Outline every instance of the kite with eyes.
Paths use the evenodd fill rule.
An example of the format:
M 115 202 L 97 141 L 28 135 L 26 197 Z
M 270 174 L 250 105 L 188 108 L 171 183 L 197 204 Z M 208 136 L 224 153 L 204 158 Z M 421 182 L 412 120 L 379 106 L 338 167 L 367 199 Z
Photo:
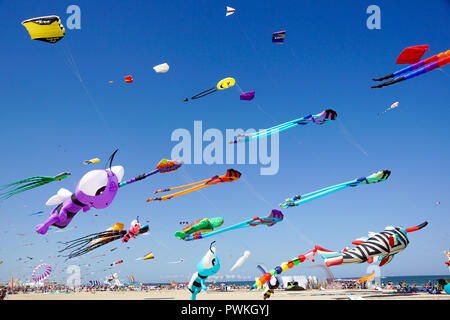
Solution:
M 36 233 L 46 234 L 50 226 L 54 226 L 60 228 L 65 228 L 80 210 L 87 211 L 92 207 L 98 209 L 107 208 L 113 201 L 120 187 L 136 182 L 156 173 L 163 173 L 177 170 L 181 166 L 180 162 L 164 159 L 160 161 L 155 170 L 149 173 L 143 174 L 127 181 L 121 182 L 124 175 L 124 168 L 121 166 L 111 166 L 114 156 L 118 150 L 117 150 L 110 156 L 110 168 L 103 170 L 94 170 L 90 171 L 83 176 L 76 187 L 74 194 L 66 189 L 62 188 L 53 196 L 47 201 L 46 205 L 56 205 L 45 222 L 40 224 L 35 227 Z

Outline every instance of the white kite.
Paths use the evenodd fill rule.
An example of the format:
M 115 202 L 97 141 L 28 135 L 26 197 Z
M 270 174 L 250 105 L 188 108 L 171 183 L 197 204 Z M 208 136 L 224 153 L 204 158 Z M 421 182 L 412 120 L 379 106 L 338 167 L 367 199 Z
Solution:
M 226 15 L 227 16 L 234 14 L 236 10 L 234 8 L 227 6 L 227 10 Z
M 166 73 L 169 69 L 169 65 L 166 63 L 165 63 L 158 65 L 153 67 L 153 69 L 156 71 L 154 72 L 161 73 Z
M 247 260 L 251 253 L 249 253 L 251 252 L 246 250 L 243 256 L 239 258 L 230 270 L 230 272 L 239 267 L 243 265 L 246 260 Z

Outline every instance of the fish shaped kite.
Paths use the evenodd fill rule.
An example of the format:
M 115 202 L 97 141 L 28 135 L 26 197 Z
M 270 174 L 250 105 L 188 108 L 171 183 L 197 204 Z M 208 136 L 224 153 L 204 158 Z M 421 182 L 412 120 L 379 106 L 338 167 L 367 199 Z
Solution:
M 149 173 L 143 174 L 121 183 L 124 173 L 124 169 L 121 165 L 112 167 L 112 162 L 117 150 L 111 156 L 109 160 L 110 168 L 103 170 L 92 170 L 85 174 L 78 183 L 74 193 L 66 189 L 62 188 L 53 196 L 47 201 L 46 205 L 56 205 L 45 222 L 40 224 L 35 227 L 37 233 L 43 234 L 47 233 L 48 229 L 52 225 L 61 229 L 66 227 L 80 210 L 87 211 L 92 207 L 99 209 L 107 208 L 113 201 L 120 187 L 142 180 L 154 174 L 175 171 L 181 166 L 180 162 L 164 159 L 160 161 L 155 170 Z
M 203 91 L 195 95 L 190 98 L 192 100 L 198 99 L 215 92 L 218 90 L 224 90 L 229 88 L 235 85 L 236 82 L 234 78 L 229 77 L 219 81 L 216 86 Z M 189 101 L 189 97 L 184 99 L 185 102 Z
M 287 270 L 302 263 L 306 260 L 310 260 L 310 261 L 314 262 L 314 256 L 317 251 L 317 245 L 316 248 L 307 252 L 307 253 L 303 255 L 299 255 L 298 257 L 292 259 L 287 262 L 283 262 L 281 265 L 274 268 L 269 271 L 262 276 L 255 282 L 251 288 L 251 290 L 262 286 L 274 276 L 278 275 Z
M 450 50 L 448 50 L 428 58 L 415 63 L 407 67 L 385 76 L 380 78 L 374 78 L 373 81 L 382 81 L 393 78 L 395 78 L 380 84 L 372 86 L 371 88 L 379 88 L 387 86 L 406 80 L 410 79 L 428 72 L 441 67 L 450 63 Z
M 272 35 L 272 42 L 274 43 L 283 44 L 285 39 L 286 33 L 286 31 L 280 31 L 278 32 L 274 32 Z
M 201 259 L 197 265 L 197 272 L 193 274 L 189 283 L 188 288 L 191 293 L 191 300 L 196 300 L 197 295 L 203 288 L 206 292 L 207 288 L 204 281 L 209 277 L 217 273 L 220 269 L 220 263 L 218 258 L 216 254 L 216 248 L 211 246 L 215 243 L 212 242 L 208 251 L 202 259 Z
M 275 134 L 299 125 L 305 125 L 309 123 L 314 123 L 320 125 L 324 124 L 337 118 L 337 112 L 331 109 L 327 109 L 316 115 L 310 114 L 301 118 L 290 121 L 267 129 L 262 130 L 258 132 L 249 134 L 241 134 L 237 135 L 233 141 L 229 141 L 230 144 L 244 142 L 257 139 Z
M 198 233 L 210 232 L 214 230 L 215 228 L 219 227 L 223 224 L 224 220 L 222 217 L 217 217 L 209 219 L 207 218 L 200 219 L 195 221 L 190 224 L 189 224 L 181 231 L 176 231 L 175 236 L 181 238 L 179 239 L 183 240 L 193 234 Z
M 243 228 L 252 226 L 252 227 L 260 225 L 266 225 L 270 227 L 283 220 L 284 217 L 281 211 L 277 210 L 272 210 L 269 216 L 261 218 L 257 217 L 245 221 L 228 227 L 226 228 L 214 231 L 205 226 L 206 229 L 200 229 L 200 231 L 188 233 L 182 232 L 178 232 L 174 235 L 178 237 L 182 240 L 189 241 L 203 239 L 215 235 L 228 231 Z M 219 217 L 217 218 L 212 218 L 213 222 L 217 221 L 216 225 L 220 222 L 219 227 L 223 222 L 223 218 Z M 193 230 L 191 228 L 189 231 Z
M 147 232 L 150 229 L 148 225 L 141 226 L 138 219 L 132 221 L 129 230 L 123 230 L 124 226 L 122 223 L 117 223 L 105 231 L 88 235 L 77 239 L 66 242 L 59 242 L 67 246 L 58 252 L 63 252 L 67 250 L 72 249 L 70 253 L 63 257 L 67 257 L 66 261 L 72 258 L 80 256 L 85 254 L 111 242 L 122 238 L 122 242 L 127 243 L 130 239 Z
M 404 250 L 409 243 L 407 234 L 424 228 L 429 222 L 425 222 L 417 226 L 409 228 L 387 226 L 382 232 L 373 234 L 369 237 L 363 237 L 351 242 L 357 247 L 344 252 L 335 252 L 316 246 L 317 251 L 324 260 L 327 267 L 344 264 L 355 264 L 367 262 L 370 263 L 380 261 L 379 265 L 380 267 L 390 262 L 396 254 Z
M 162 189 L 155 191 L 154 194 L 169 191 L 186 187 L 192 187 L 178 192 L 172 194 L 160 197 L 146 199 L 147 202 L 154 201 L 159 201 L 166 200 L 185 194 L 195 191 L 199 190 L 208 186 L 221 183 L 232 182 L 239 179 L 241 175 L 239 171 L 232 169 L 228 169 L 225 175 L 221 176 L 216 175 L 209 179 L 201 180 L 203 181 L 195 182 L 190 184 L 177 187 Z
M 71 174 L 67 172 L 63 172 L 53 177 L 47 176 L 36 176 L 5 185 L 0 186 L 0 199 L 7 199 L 16 194 L 38 187 L 49 183 L 55 181 L 60 181 L 70 176 Z
M 101 161 L 100 160 L 99 158 L 94 158 L 89 160 L 85 160 L 82 162 L 84 165 L 93 164 L 97 164 Z
M 398 107 L 399 106 L 399 102 L 396 102 L 394 103 L 387 109 L 380 113 L 377 114 L 379 115 L 384 114 L 386 112 L 393 109 Z
M 342 190 L 349 187 L 353 187 L 364 184 L 372 184 L 384 181 L 388 179 L 391 173 L 389 170 L 383 170 L 372 174 L 367 177 L 363 177 L 346 182 L 336 185 L 321 189 L 307 194 L 301 195 L 297 195 L 291 198 L 286 199 L 284 203 L 280 204 L 280 207 L 287 208 L 297 206 L 309 201 L 313 200 L 336 191 Z

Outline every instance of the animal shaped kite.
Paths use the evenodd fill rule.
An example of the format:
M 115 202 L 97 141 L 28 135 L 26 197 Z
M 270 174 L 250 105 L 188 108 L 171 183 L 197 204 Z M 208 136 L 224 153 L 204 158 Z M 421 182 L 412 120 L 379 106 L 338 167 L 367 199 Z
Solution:
M 240 100 L 245 100 L 249 101 L 254 99 L 255 95 L 255 91 L 247 91 L 249 92 L 244 92 L 241 94 L 240 95 Z
M 264 292 L 263 299 L 265 300 L 269 299 L 272 294 L 273 294 L 275 289 L 276 289 L 280 286 L 281 282 L 280 278 L 279 276 L 275 274 L 269 279 L 271 280 L 266 281 L 267 290 Z M 261 271 L 263 275 L 267 274 L 268 272 L 264 266 L 260 265 L 258 265 L 257 268 Z
M 422 57 L 425 53 L 425 52 L 429 50 L 429 46 L 427 45 L 417 45 L 419 46 L 415 46 L 409 47 L 404 49 L 400 55 L 398 57 L 396 61 L 396 64 L 413 64 L 419 62 Z
M 235 81 L 236 82 L 234 78 L 229 77 L 219 81 L 216 86 L 203 91 L 195 95 L 190 98 L 191 100 L 198 99 L 215 92 L 218 90 L 224 90 L 229 88 L 235 85 Z M 188 100 L 190 99 L 186 98 L 184 100 L 185 102 L 190 101 Z
M 46 16 L 33 18 L 23 21 L 22 24 L 27 30 L 32 40 L 37 40 L 42 41 L 50 43 L 56 43 L 64 37 L 65 33 L 65 29 L 59 17 L 54 15 Z
M 301 195 L 297 195 L 291 198 L 286 199 L 284 203 L 280 204 L 280 207 L 287 208 L 297 206 L 307 202 L 337 191 L 345 189 L 345 188 L 358 186 L 364 184 L 372 184 L 387 180 L 391 173 L 389 170 L 383 170 L 375 173 L 367 177 L 363 177 L 329 187 L 318 190 L 307 194 Z
M 84 165 L 93 164 L 97 164 L 101 161 L 100 160 L 99 158 L 95 158 L 88 160 L 84 160 L 83 163 Z
M 258 132 L 249 134 L 240 134 L 236 136 L 234 140 L 229 142 L 230 144 L 235 143 L 245 142 L 278 133 L 296 126 L 299 125 L 305 125 L 309 123 L 314 123 L 320 125 L 324 124 L 337 118 L 337 112 L 331 109 L 328 109 L 316 115 L 310 114 L 301 118 L 290 121 L 267 129 L 262 130 Z M 242 137 L 244 139 L 238 139 Z
M 370 263 L 380 261 L 379 265 L 380 267 L 390 262 L 396 254 L 404 250 L 407 246 L 409 242 L 407 234 L 424 228 L 429 222 L 425 222 L 417 226 L 409 228 L 387 226 L 383 232 L 373 234 L 369 237 L 363 237 L 351 242 L 357 247 L 344 252 L 335 252 L 324 249 L 320 247 L 316 246 L 317 251 L 321 256 L 328 267 L 343 264 L 354 264 L 367 262 Z
M 66 256 L 68 260 L 75 257 L 83 255 L 89 252 L 118 239 L 122 239 L 122 242 L 127 243 L 130 239 L 145 233 L 150 229 L 148 225 L 141 226 L 137 218 L 131 222 L 129 230 L 123 230 L 124 226 L 122 223 L 117 223 L 105 231 L 88 235 L 77 239 L 66 242 L 59 242 L 67 246 L 58 252 L 63 252 L 72 248 L 72 251 Z
M 221 183 L 232 182 L 239 179 L 242 174 L 236 170 L 232 169 L 228 169 L 225 175 L 221 176 L 216 175 L 209 179 L 201 180 L 203 181 L 195 182 L 190 184 L 177 187 L 162 189 L 155 191 L 154 194 L 173 190 L 188 187 L 192 187 L 182 191 L 176 192 L 176 193 L 160 197 L 146 199 L 147 203 L 148 202 L 157 200 L 158 201 L 166 200 L 201 189 L 212 185 Z
M 214 230 L 215 228 L 219 227 L 223 224 L 224 220 L 222 217 L 216 217 L 211 219 L 205 218 L 197 220 L 192 223 L 188 225 L 181 231 L 176 231 L 175 236 L 180 238 L 181 240 L 185 240 L 185 238 L 193 234 L 198 233 L 210 232 Z
M 410 79 L 428 72 L 441 67 L 450 63 L 450 50 L 448 50 L 428 58 L 415 63 L 407 67 L 395 72 L 380 78 L 374 78 L 373 81 L 382 81 L 393 78 L 393 79 L 377 85 L 372 86 L 371 88 L 379 88 L 387 86 L 406 80 Z
M 163 159 L 156 167 L 156 170 L 149 173 L 143 174 L 124 182 L 121 182 L 124 174 L 124 168 L 120 166 L 111 167 L 114 156 L 118 150 L 117 150 L 110 156 L 110 168 L 103 170 L 91 170 L 82 177 L 77 186 L 74 193 L 72 193 L 66 189 L 62 188 L 53 196 L 47 201 L 46 205 L 57 205 L 52 211 L 45 222 L 36 226 L 36 233 L 45 234 L 51 225 L 61 228 L 65 228 L 80 210 L 87 211 L 92 207 L 99 209 L 103 209 L 109 206 L 114 199 L 120 187 L 142 180 L 154 174 L 175 171 L 181 166 L 180 162 Z
M 286 31 L 280 31 L 278 32 L 274 32 L 272 35 L 272 42 L 274 43 L 283 44 L 285 39 L 286 33 Z
M 313 262 L 315 261 L 314 256 L 317 250 L 317 248 L 314 249 L 309 251 L 305 254 L 292 259 L 287 262 L 283 262 L 281 265 L 276 267 L 268 272 L 267 272 L 257 280 L 256 281 L 253 285 L 251 289 L 255 289 L 262 286 L 274 276 L 281 274 L 282 272 L 292 268 L 293 266 L 297 266 L 300 263 L 304 262 L 305 260 L 309 260 Z
M 396 102 L 392 104 L 389 108 L 378 114 L 379 115 L 384 114 L 386 112 L 398 107 L 399 106 L 399 102 Z
M 160 73 L 164 73 L 168 72 L 169 68 L 169 65 L 167 63 L 163 63 L 153 67 L 153 70 L 154 68 L 155 72 Z
M 237 268 L 238 268 L 244 264 L 244 263 L 249 257 L 251 253 L 250 251 L 246 250 L 242 256 L 237 260 L 230 270 L 230 272 Z
M 272 210 L 269 216 L 261 218 L 257 217 L 245 221 L 231 226 L 220 230 L 212 231 L 211 227 L 213 227 L 212 224 L 207 226 L 204 222 L 203 225 L 206 229 L 200 229 L 199 231 L 190 233 L 178 232 L 174 235 L 183 240 L 188 241 L 202 239 L 228 231 L 252 226 L 263 225 L 272 226 L 279 222 L 283 220 L 284 217 L 281 211 L 276 210 Z M 213 218 L 216 225 L 223 223 L 223 218 L 219 217 L 217 218 Z M 195 228 L 197 229 L 202 228 L 202 226 Z
M 191 300 L 196 300 L 197 295 L 202 289 L 206 291 L 208 287 L 204 284 L 207 277 L 211 276 L 217 273 L 220 269 L 220 263 L 218 258 L 216 254 L 216 248 L 212 246 L 214 242 L 212 242 L 208 251 L 205 255 L 200 261 L 197 265 L 197 272 L 193 274 L 189 283 L 188 288 L 191 293 Z
M 63 172 L 53 177 L 47 176 L 36 176 L 5 185 L 0 187 L 0 199 L 7 199 L 16 194 L 38 187 L 49 183 L 55 181 L 61 181 L 71 175 L 67 172 Z

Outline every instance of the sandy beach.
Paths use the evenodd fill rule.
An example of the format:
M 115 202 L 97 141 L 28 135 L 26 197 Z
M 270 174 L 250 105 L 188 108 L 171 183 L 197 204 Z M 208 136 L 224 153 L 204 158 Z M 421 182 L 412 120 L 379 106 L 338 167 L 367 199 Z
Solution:
M 308 290 L 304 291 L 286 292 L 288 291 L 276 291 L 269 300 L 354 300 L 358 300 L 362 299 L 367 300 L 450 300 L 450 295 L 444 294 L 435 295 L 426 293 L 400 294 L 387 290 Z M 8 295 L 5 300 L 190 300 L 190 293 L 186 290 L 153 290 L 148 292 L 142 291 L 130 291 L 120 292 L 111 291 L 63 293 L 33 293 Z M 231 292 L 209 291 L 206 293 L 202 292 L 197 296 L 197 300 L 262 300 L 263 291 L 236 290 Z

